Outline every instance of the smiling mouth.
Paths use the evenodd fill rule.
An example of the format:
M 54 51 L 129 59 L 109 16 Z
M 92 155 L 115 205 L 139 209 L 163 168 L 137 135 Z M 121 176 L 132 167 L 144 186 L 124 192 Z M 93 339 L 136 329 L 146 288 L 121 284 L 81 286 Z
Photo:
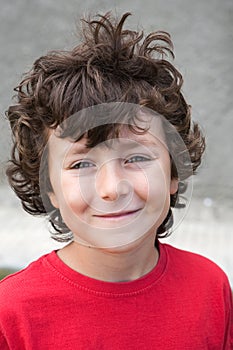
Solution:
M 105 219 L 115 219 L 126 218 L 131 216 L 139 212 L 142 209 L 136 209 L 138 210 L 127 211 L 114 213 L 110 213 L 103 215 L 92 215 L 95 217 Z

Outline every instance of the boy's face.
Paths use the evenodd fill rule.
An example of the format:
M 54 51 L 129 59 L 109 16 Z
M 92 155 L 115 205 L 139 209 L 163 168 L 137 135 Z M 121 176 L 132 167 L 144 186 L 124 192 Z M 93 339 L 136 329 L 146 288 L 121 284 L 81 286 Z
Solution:
M 49 169 L 50 179 L 53 191 L 49 196 L 53 206 L 59 209 L 65 223 L 73 233 L 75 240 L 85 245 L 106 248 L 116 248 L 132 244 L 142 237 L 150 234 L 154 235 L 157 229 L 166 217 L 170 204 L 170 194 L 174 194 L 178 187 L 178 181 L 171 178 L 171 166 L 169 153 L 165 145 L 164 136 L 161 123 L 157 121 L 156 132 L 148 132 L 142 135 L 136 135 L 126 127 L 122 128 L 119 138 L 108 140 L 91 149 L 86 147 L 86 137 L 75 143 L 67 139 L 62 139 L 52 135 L 49 142 Z

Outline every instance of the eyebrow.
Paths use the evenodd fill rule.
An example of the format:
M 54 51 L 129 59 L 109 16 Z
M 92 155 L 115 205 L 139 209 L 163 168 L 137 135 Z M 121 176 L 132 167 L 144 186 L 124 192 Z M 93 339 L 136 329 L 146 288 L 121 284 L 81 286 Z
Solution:
M 127 150 L 130 150 L 138 148 L 141 146 L 148 147 L 150 146 L 158 148 L 158 143 L 157 143 L 153 140 L 148 140 L 142 139 L 138 140 L 134 139 L 130 141 L 129 142 L 127 138 L 126 142 L 120 143 L 119 141 L 119 145 L 124 147 L 127 146 Z M 72 145 L 71 149 L 68 151 L 67 156 L 71 156 L 79 154 L 80 155 L 84 155 L 88 153 L 92 148 L 87 147 L 84 145 L 74 144 L 76 145 Z M 103 146 L 104 144 L 105 143 L 101 144 Z M 98 146 L 98 145 L 99 144 L 95 145 Z
M 139 144 L 144 144 L 142 145 L 147 144 L 158 147 L 158 143 L 157 142 L 153 140 L 149 140 L 143 139 L 139 140 L 135 139 L 136 140 L 132 140 L 138 143 Z
M 127 139 L 127 140 L 124 144 L 123 142 L 123 145 L 128 147 L 129 150 L 132 149 L 142 146 L 147 147 L 152 146 L 158 148 L 159 146 L 158 142 L 154 141 L 156 140 L 139 139 Z M 160 142 L 163 144 L 163 143 L 161 140 Z M 132 140 L 130 141 L 132 142 L 128 141 L 128 140 Z
M 67 153 L 67 156 L 70 156 L 78 154 L 82 155 L 87 153 L 90 149 L 91 148 L 89 148 L 84 145 L 79 145 L 78 143 L 74 143 L 71 147 Z

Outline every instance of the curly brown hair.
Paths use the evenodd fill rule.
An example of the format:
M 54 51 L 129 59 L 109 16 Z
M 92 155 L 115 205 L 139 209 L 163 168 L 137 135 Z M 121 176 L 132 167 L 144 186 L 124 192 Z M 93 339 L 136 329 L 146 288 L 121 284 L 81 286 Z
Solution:
M 17 103 L 9 107 L 6 114 L 10 122 L 13 136 L 13 146 L 11 160 L 7 170 L 7 175 L 11 186 L 21 201 L 24 209 L 32 215 L 48 215 L 54 231 L 52 237 L 58 241 L 68 241 L 72 240 L 72 234 L 62 220 L 59 210 L 53 207 L 47 195 L 47 202 L 46 209 L 41 195 L 39 179 L 41 158 L 49 137 L 49 130 L 54 129 L 70 116 L 79 111 L 91 106 L 112 102 L 127 102 L 148 107 L 163 116 L 176 128 L 188 150 L 191 161 L 191 166 L 194 174 L 201 161 L 201 157 L 205 147 L 205 142 L 199 127 L 196 123 L 191 123 L 190 107 L 186 102 L 181 92 L 183 80 L 179 71 L 169 62 L 168 57 L 174 58 L 173 46 L 169 33 L 158 31 L 151 33 L 144 38 L 144 33 L 122 28 L 126 19 L 131 13 L 126 13 L 119 19 L 112 17 L 111 12 L 93 19 L 82 20 L 82 41 L 79 45 L 68 51 L 53 51 L 35 61 L 32 68 L 14 90 L 17 92 Z M 88 140 L 92 146 L 107 138 L 111 129 L 110 125 L 101 126 L 101 132 L 96 128 L 88 133 Z M 171 208 L 157 232 L 157 237 L 165 237 L 168 233 L 173 221 Z M 178 203 L 180 193 L 185 190 L 184 179 L 179 179 L 180 190 L 176 194 L 171 196 L 171 207 Z M 176 179 L 178 176 L 175 164 L 171 160 L 171 176 Z M 48 193 L 51 189 L 51 185 L 47 185 Z

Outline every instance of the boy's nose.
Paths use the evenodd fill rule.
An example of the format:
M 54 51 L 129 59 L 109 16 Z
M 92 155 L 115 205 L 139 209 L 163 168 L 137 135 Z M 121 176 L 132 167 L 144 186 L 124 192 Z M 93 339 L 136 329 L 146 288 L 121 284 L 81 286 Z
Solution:
M 130 190 L 130 186 L 129 182 L 124 175 L 124 172 L 117 160 L 111 160 L 102 165 L 97 174 L 96 179 L 96 190 L 99 196 L 103 199 L 107 201 L 113 201 L 117 200 L 120 196 L 127 195 Z

